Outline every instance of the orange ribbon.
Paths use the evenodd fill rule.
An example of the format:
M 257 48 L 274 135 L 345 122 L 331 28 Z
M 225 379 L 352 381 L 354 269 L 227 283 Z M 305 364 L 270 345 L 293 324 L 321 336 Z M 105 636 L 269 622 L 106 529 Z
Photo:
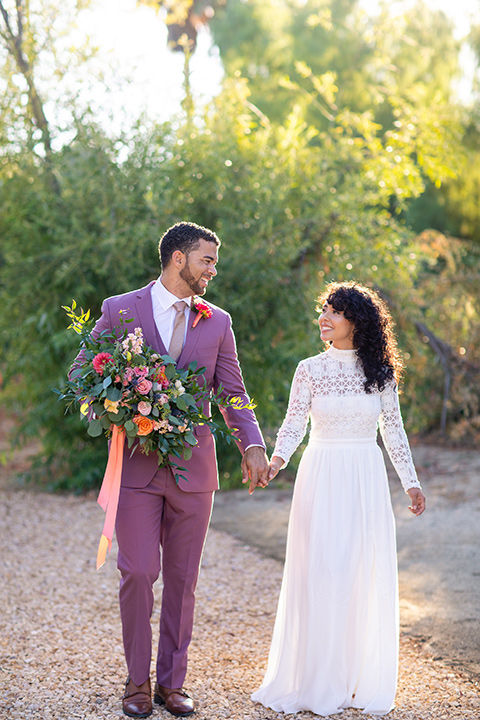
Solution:
M 102 535 L 98 546 L 96 569 L 98 570 L 105 562 L 107 550 L 111 550 L 117 512 L 121 480 L 123 460 L 123 453 L 125 438 L 125 430 L 112 423 L 112 434 L 107 465 L 105 472 L 104 477 L 97 501 L 106 514 Z

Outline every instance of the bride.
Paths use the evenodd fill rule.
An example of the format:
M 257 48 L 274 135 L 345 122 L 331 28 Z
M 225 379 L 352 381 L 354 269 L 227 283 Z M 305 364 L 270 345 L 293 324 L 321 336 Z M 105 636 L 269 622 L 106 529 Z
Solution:
M 329 345 L 327 351 L 299 362 L 293 381 L 287 413 L 280 429 L 270 465 L 270 480 L 284 467 L 303 438 L 309 417 L 311 421 L 310 438 L 298 468 L 289 523 L 285 567 L 266 674 L 262 685 L 251 698 L 276 711 L 293 713 L 304 709 L 325 717 L 353 706 L 371 714 L 385 715 L 393 708 L 397 678 L 399 626 L 397 568 L 394 519 L 382 450 L 376 443 L 377 427 L 410 501 L 410 511 L 417 516 L 425 510 L 425 499 L 416 476 L 398 405 L 398 381 L 402 369 L 388 308 L 378 295 L 370 289 L 352 282 L 329 284 L 319 301 L 321 339 Z

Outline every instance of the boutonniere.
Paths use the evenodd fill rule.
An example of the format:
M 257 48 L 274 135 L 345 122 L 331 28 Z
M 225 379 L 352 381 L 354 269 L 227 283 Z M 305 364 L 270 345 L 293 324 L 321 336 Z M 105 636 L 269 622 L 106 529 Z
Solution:
M 192 325 L 192 329 L 195 328 L 199 321 L 202 317 L 207 319 L 213 316 L 213 310 L 207 304 L 195 296 L 192 303 L 192 307 L 197 313 Z

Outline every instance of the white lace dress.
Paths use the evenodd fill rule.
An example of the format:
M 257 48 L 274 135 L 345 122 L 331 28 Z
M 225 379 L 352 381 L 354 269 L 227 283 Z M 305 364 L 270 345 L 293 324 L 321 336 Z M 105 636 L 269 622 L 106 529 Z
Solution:
M 286 464 L 304 436 L 309 416 L 312 420 L 310 437 L 298 469 L 290 516 L 284 573 L 266 674 L 262 685 L 251 698 L 276 711 L 292 713 L 305 709 L 324 717 L 350 707 L 363 709 L 365 713 L 384 714 L 393 708 L 397 677 L 398 651 L 398 599 L 395 527 L 383 455 L 376 441 L 378 423 L 385 446 L 405 489 L 419 487 L 401 417 L 395 383 L 389 383 L 382 392 L 364 392 L 364 373 L 354 350 L 338 350 L 332 346 L 324 353 L 301 361 L 294 376 L 287 414 L 278 434 L 274 454 L 283 458 Z

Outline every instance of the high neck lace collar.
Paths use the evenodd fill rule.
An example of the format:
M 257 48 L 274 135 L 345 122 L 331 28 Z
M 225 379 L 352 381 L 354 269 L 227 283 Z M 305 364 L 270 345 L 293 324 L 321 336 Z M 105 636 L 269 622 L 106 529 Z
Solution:
M 339 361 L 352 363 L 357 361 L 358 357 L 356 349 L 337 349 L 332 344 L 326 352 L 329 356 Z

